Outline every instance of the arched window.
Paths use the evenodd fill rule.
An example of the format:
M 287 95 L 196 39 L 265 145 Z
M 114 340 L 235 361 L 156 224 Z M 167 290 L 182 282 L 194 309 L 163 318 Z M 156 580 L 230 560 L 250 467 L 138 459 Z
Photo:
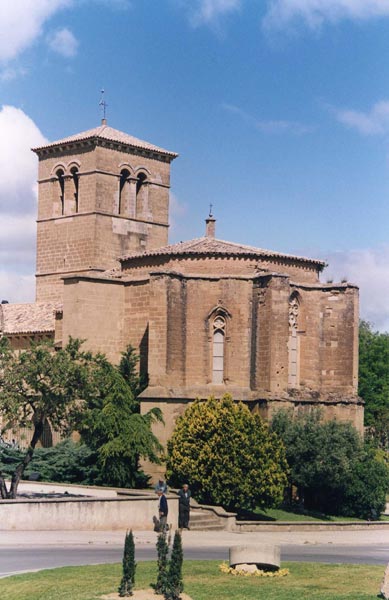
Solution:
M 213 321 L 213 334 L 212 373 L 212 382 L 215 384 L 223 384 L 224 380 L 224 348 L 226 324 L 225 318 L 221 315 L 217 315 Z
M 125 212 L 126 187 L 126 183 L 127 183 L 130 176 L 130 172 L 126 169 L 123 169 L 120 174 L 119 189 L 119 197 L 118 210 L 118 214 L 124 214 Z
M 300 372 L 300 341 L 298 331 L 299 328 L 300 304 L 299 298 L 297 294 L 292 294 L 289 301 L 289 329 L 288 352 L 289 357 L 288 360 L 289 363 L 288 368 L 288 383 L 289 387 L 295 388 L 299 386 Z
M 71 168 L 71 172 L 74 188 L 74 211 L 77 213 L 79 209 L 79 174 L 78 169 L 77 167 L 73 167 Z
M 147 178 L 146 174 L 141 172 L 138 176 L 136 186 L 136 217 L 144 216 L 146 201 L 145 197 L 146 185 L 145 185 Z
M 64 172 L 61 168 L 56 171 L 56 176 L 58 180 L 59 185 L 60 197 L 61 213 L 63 216 L 65 207 L 64 204 L 65 200 L 64 193 L 65 187 Z

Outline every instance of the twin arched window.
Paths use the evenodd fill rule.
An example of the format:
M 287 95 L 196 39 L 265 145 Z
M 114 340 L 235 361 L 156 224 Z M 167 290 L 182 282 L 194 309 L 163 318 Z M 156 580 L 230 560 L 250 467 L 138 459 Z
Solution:
M 60 214 L 63 215 L 70 209 L 65 206 L 65 179 L 71 179 L 73 184 L 73 195 L 74 205 L 71 207 L 70 212 L 78 212 L 79 208 L 79 174 L 78 167 L 75 166 L 70 169 L 70 176 L 65 176 L 65 171 L 61 168 L 57 169 L 55 174 L 57 179 L 59 188 L 58 190 L 59 194 L 60 206 Z
M 62 215 L 64 214 L 65 206 L 65 185 L 64 172 L 61 168 L 56 171 L 56 176 L 58 180 L 59 188 L 59 193 L 60 205 L 61 209 L 60 211 Z
M 145 215 L 147 204 L 146 189 L 147 175 L 141 171 L 136 178 L 131 178 L 131 172 L 127 169 L 123 169 L 120 173 L 119 188 L 119 198 L 117 210 L 119 215 L 124 215 L 137 218 Z

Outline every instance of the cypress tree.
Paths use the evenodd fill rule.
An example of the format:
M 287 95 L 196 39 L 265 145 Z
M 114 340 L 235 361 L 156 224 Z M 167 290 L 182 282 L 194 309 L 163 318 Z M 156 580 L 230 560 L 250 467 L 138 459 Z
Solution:
M 164 596 L 165 600 L 180 600 L 180 594 L 183 590 L 182 571 L 183 558 L 182 541 L 180 531 L 176 530 L 174 538 L 171 557 L 169 563 L 169 567 L 167 575 L 167 585 L 164 592 Z
M 157 581 L 154 587 L 156 594 L 164 594 L 166 589 L 167 583 L 167 575 L 168 555 L 168 551 L 169 547 L 165 530 L 158 535 L 156 547 L 158 556 L 157 562 L 158 572 Z
M 122 565 L 123 567 L 123 576 L 118 591 L 120 597 L 125 597 L 132 596 L 135 579 L 135 571 L 136 567 L 135 558 L 135 548 L 132 530 L 126 533 Z

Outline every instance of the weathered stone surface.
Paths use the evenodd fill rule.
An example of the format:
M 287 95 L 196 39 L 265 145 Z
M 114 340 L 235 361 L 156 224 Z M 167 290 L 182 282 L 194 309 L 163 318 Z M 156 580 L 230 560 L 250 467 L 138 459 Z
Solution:
M 389 562 L 387 566 L 388 567 L 386 567 L 382 583 L 380 593 L 382 598 L 386 599 L 384 600 L 389 600 Z
M 235 567 L 235 566 L 244 564 L 253 565 L 259 568 L 280 568 L 280 546 L 270 545 L 258 544 L 256 545 L 244 545 L 234 546 L 229 548 L 229 560 L 230 566 Z
M 256 572 L 258 569 L 256 565 L 257 564 L 250 564 L 244 563 L 242 564 L 236 564 L 234 568 L 238 571 L 242 571 L 252 573 Z

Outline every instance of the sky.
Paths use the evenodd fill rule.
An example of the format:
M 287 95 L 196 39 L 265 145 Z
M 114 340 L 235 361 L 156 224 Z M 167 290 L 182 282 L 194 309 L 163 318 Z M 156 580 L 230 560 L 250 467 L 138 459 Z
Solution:
M 0 0 L 0 297 L 16 303 L 34 301 L 37 158 L 29 148 L 98 126 L 101 118 L 100 91 L 105 89 L 108 125 L 180 154 L 172 164 L 170 243 L 204 235 L 204 222 L 212 202 L 218 238 L 283 252 L 323 259 L 330 263 L 322 276 L 322 281 L 346 279 L 360 286 L 361 317 L 370 321 L 375 329 L 389 332 L 389 34 L 389 0 Z

